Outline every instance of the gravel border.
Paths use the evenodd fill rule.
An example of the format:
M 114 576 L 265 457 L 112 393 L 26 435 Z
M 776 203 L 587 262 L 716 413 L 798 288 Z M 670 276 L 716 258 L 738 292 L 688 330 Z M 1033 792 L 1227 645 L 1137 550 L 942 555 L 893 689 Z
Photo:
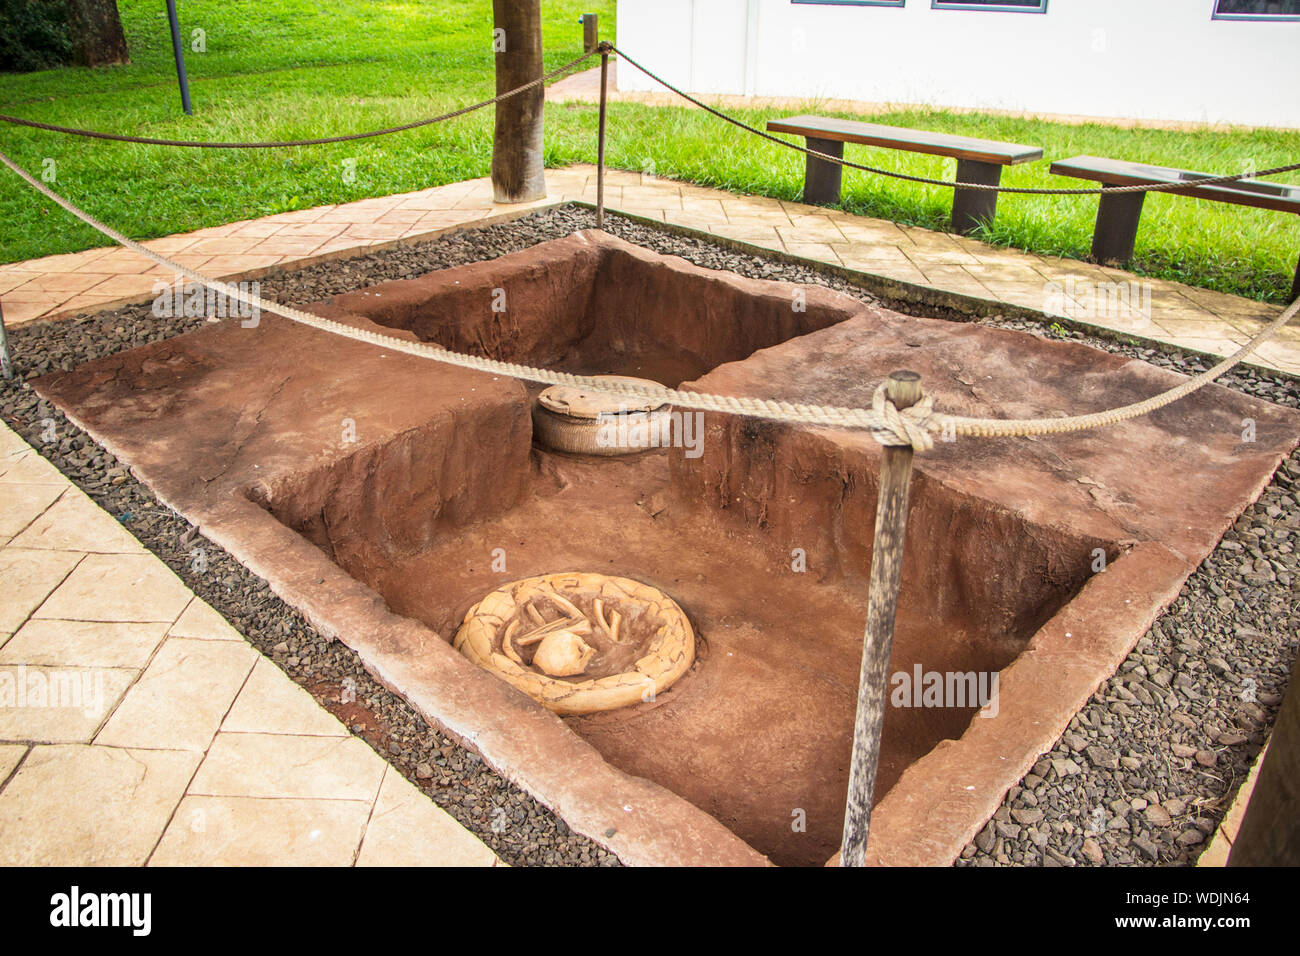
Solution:
M 1215 829 L 1272 726 L 1296 651 L 1298 566 L 1294 547 L 1300 533 L 1300 453 L 1283 464 L 1260 500 L 1236 524 L 1122 666 L 1072 721 L 1068 730 L 1006 799 L 988 825 L 964 851 L 957 865 L 1191 864 Z M 8 335 L 20 381 L 0 383 L 0 417 L 156 554 L 266 655 L 505 861 L 514 865 L 619 865 L 614 854 L 568 829 L 561 819 L 423 720 L 405 701 L 370 678 L 351 649 L 321 636 L 263 582 L 165 506 L 116 459 L 45 403 L 22 381 L 197 328 L 204 319 L 155 318 L 146 304 L 13 329 Z M 502 255 L 594 225 L 592 210 L 564 205 L 519 219 L 262 278 L 264 296 L 300 305 L 365 286 Z M 882 300 L 839 276 L 715 244 L 610 214 L 606 231 L 656 251 L 753 277 L 821 285 L 905 312 L 934 316 L 938 310 Z M 1058 324 L 992 316 L 979 323 L 1081 342 L 1192 375 L 1213 363 L 1199 355 L 1065 330 Z M 1300 409 L 1300 382 L 1282 374 L 1241 366 L 1220 380 L 1227 388 Z M 340 703 L 342 687 L 355 687 L 355 703 Z M 195 571 L 198 546 L 207 564 Z M 55 441 L 42 440 L 52 422 Z

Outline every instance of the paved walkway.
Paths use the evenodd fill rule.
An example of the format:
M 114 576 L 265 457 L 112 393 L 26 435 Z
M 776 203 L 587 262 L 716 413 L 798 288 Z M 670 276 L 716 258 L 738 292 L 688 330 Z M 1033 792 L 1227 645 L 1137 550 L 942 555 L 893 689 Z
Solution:
M 9 429 L 0 423 L 0 865 L 492 865 L 493 853 L 405 779 L 253 647 L 139 542 Z
M 1280 307 L 1168 281 L 1140 278 L 1122 270 L 991 246 L 977 240 L 796 203 L 730 193 L 626 171 L 609 171 L 605 201 L 611 208 L 891 279 L 1048 312 L 1128 334 L 1220 355 L 1230 354 L 1280 311 Z M 350 254 L 363 249 L 419 240 L 446 230 L 573 199 L 595 202 L 595 169 L 580 165 L 547 172 L 548 199 L 520 206 L 494 205 L 486 177 L 414 192 L 248 220 L 151 241 L 151 247 L 209 275 L 232 280 L 257 278 L 270 270 Z M 8 326 L 149 299 L 171 274 L 130 251 L 111 247 L 0 266 L 0 300 Z M 1300 375 L 1300 328 L 1287 328 L 1258 351 L 1255 363 Z

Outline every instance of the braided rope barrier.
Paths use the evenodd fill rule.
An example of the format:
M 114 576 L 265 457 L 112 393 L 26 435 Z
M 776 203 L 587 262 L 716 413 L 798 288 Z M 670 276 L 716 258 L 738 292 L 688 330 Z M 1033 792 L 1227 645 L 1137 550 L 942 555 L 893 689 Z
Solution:
M 912 175 L 856 163 L 787 141 L 766 131 L 757 128 L 708 104 L 668 82 L 611 44 L 609 49 L 617 53 L 619 57 L 662 86 L 701 109 L 741 129 L 773 143 L 835 165 L 911 182 L 979 191 L 1031 195 L 1114 195 L 1127 193 L 1173 191 L 1232 182 L 1300 170 L 1300 162 L 1253 172 L 1249 172 L 1176 182 L 1119 186 L 1067 188 L 1045 188 L 1019 187 L 951 181 Z
M 400 125 L 357 133 L 310 139 L 279 141 L 256 141 L 230 142 L 163 139 L 110 133 L 44 123 L 0 113 L 0 121 L 19 126 L 95 139 L 136 144 L 217 149 L 253 149 L 310 146 L 347 142 L 412 130 L 455 118 L 500 102 L 547 82 L 597 55 L 599 51 L 592 49 L 566 64 L 520 86 L 495 96 L 446 113 Z
M 885 446 L 909 446 L 920 452 L 933 446 L 933 436 L 1007 437 L 1052 434 L 1092 429 L 1138 417 L 1176 401 L 1216 379 L 1271 338 L 1300 310 L 1299 298 L 1235 354 L 1184 383 L 1138 403 L 1080 416 L 1015 420 L 960 417 L 935 412 L 931 395 L 901 411 L 886 399 L 884 383 L 874 393 L 871 409 L 829 406 L 780 400 L 721 395 L 607 380 L 450 351 L 433 343 L 414 342 L 366 329 L 361 329 L 266 299 L 182 265 L 109 227 L 48 187 L 0 151 L 0 162 L 47 198 L 115 242 L 184 277 L 249 306 L 325 332 L 445 364 L 546 385 L 564 384 L 617 395 L 658 400 L 681 408 L 734 414 L 787 423 L 870 430 L 876 441 Z

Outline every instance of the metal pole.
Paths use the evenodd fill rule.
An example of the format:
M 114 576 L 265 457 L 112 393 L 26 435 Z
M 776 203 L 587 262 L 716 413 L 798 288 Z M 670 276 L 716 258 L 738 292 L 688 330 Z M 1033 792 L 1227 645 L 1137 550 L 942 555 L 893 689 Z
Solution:
M 607 95 L 608 63 L 609 59 L 607 44 L 602 44 L 599 111 L 598 153 L 597 174 L 597 229 L 603 229 L 605 216 L 604 209 L 605 151 L 606 139 Z
M 4 325 L 3 310 L 0 306 L 0 375 L 7 380 L 13 380 L 14 374 L 7 338 L 7 333 Z
M 864 866 L 888 679 L 888 671 L 899 588 L 912 469 L 913 449 L 908 446 L 887 446 L 883 449 L 877 512 L 872 555 L 868 605 L 841 853 L 841 866 Z M 887 378 L 886 394 L 895 407 L 901 410 L 914 405 L 922 396 L 919 374 L 911 371 L 896 371 Z
M 183 112 L 188 115 L 193 115 L 181 37 L 175 0 L 166 0 L 167 11 L 169 20 L 174 56 L 180 90 Z

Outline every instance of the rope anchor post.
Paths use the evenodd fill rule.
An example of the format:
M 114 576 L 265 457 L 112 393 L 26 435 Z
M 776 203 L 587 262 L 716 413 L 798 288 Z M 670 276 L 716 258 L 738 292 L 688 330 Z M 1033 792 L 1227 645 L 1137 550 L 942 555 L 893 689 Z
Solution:
M 609 59 L 611 44 L 603 42 L 594 47 L 601 55 L 598 135 L 597 154 L 597 229 L 604 229 L 605 210 L 604 193 L 607 116 L 607 88 Z
M 914 450 L 911 445 L 897 444 L 883 447 L 872 556 L 867 613 L 841 853 L 841 866 L 865 866 L 865 856 L 888 681 L 888 673 L 901 572 Z M 919 373 L 911 371 L 893 371 L 885 384 L 885 397 L 900 411 L 918 404 L 924 397 Z

